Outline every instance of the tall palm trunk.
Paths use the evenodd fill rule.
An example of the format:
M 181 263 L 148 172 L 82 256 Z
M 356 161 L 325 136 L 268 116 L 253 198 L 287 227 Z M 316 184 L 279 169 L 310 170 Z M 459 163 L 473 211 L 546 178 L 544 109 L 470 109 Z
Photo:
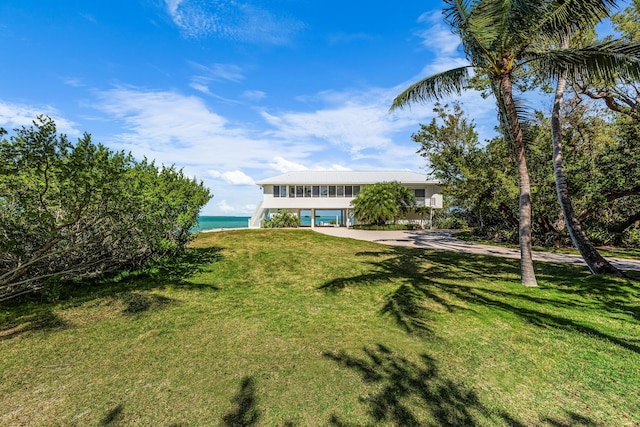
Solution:
M 562 136 L 560 115 L 567 78 L 565 71 L 558 78 L 551 120 L 553 152 L 553 162 L 557 195 L 563 214 L 568 232 L 574 245 L 580 252 L 585 262 L 593 274 L 609 274 L 620 277 L 622 273 L 601 256 L 585 234 L 580 222 L 575 214 L 568 190 L 567 180 L 563 165 L 563 159 Z M 563 37 L 562 48 L 568 48 L 568 37 Z
M 532 287 L 537 286 L 537 282 L 533 265 L 532 252 L 532 220 L 531 189 L 528 169 L 526 160 L 522 129 L 513 97 L 511 76 L 508 72 L 502 75 L 499 83 L 502 100 L 505 112 L 514 146 L 517 164 L 519 184 L 519 232 L 521 279 L 521 284 L 525 286 Z

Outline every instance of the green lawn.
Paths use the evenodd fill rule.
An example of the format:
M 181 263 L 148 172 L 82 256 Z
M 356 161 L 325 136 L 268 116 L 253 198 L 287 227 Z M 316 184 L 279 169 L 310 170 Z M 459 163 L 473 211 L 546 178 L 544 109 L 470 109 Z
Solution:
M 334 238 L 306 230 L 247 230 L 201 234 L 194 243 L 190 261 L 180 266 L 194 274 L 182 281 L 165 274 L 161 280 L 133 277 L 89 291 L 62 292 L 62 302 L 0 306 L 0 425 L 161 426 L 459 425 L 506 426 L 633 426 L 640 422 L 640 283 L 589 276 L 584 268 L 536 263 L 539 289 L 520 287 L 517 260 L 385 246 L 367 242 Z

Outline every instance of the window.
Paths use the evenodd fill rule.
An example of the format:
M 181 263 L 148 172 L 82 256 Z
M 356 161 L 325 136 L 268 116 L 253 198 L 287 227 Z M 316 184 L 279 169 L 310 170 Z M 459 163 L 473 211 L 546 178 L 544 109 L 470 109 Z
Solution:
M 336 186 L 329 186 L 328 191 L 329 189 L 329 197 L 336 197 Z
M 313 186 L 312 189 L 312 197 L 320 197 L 320 186 Z
M 356 196 L 360 191 L 360 186 L 353 186 L 353 196 Z
M 425 196 L 425 189 L 414 189 L 414 194 L 416 198 L 424 198 Z
M 273 197 L 280 197 L 280 186 L 278 185 L 274 185 L 273 188 Z
M 295 196 L 295 186 L 289 186 L 289 196 L 290 198 L 294 198 Z
M 328 195 L 328 186 L 320 186 L 320 196 L 323 197 L 327 197 Z
M 344 197 L 344 186 L 337 186 L 337 197 Z
M 304 189 L 304 196 L 305 198 L 310 197 L 312 197 L 312 187 L 310 186 L 305 186 Z
M 304 190 L 303 192 L 304 188 L 303 186 L 296 186 L 296 197 L 298 198 L 302 198 L 303 196 Z
M 344 189 L 345 193 L 345 197 L 353 197 L 353 187 L 351 186 L 345 186 Z

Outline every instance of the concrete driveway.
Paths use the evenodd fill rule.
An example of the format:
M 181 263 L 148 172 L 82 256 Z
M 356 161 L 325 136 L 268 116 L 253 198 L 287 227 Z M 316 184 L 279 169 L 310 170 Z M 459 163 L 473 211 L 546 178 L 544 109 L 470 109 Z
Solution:
M 455 238 L 453 232 L 444 230 L 392 231 L 357 230 L 340 227 L 315 227 L 314 231 L 333 236 L 374 242 L 394 246 L 407 246 L 428 249 L 444 250 L 453 252 L 477 254 L 518 259 L 520 258 L 519 249 L 515 249 L 471 243 Z M 534 251 L 533 256 L 535 261 L 573 264 L 578 265 L 586 265 L 580 255 L 573 255 Z M 636 260 L 616 258 L 606 258 L 619 269 L 640 271 L 640 260 Z

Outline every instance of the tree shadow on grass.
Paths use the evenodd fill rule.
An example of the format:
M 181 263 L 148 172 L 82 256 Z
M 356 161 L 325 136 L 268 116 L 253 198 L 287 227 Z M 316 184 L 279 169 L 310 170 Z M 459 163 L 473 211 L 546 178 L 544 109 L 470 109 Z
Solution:
M 242 381 L 240 389 L 232 400 L 236 408 L 222 417 L 223 425 L 227 427 L 248 427 L 257 425 L 261 417 L 261 412 L 257 406 L 258 400 L 256 394 L 256 387 L 255 382 L 252 377 L 245 377 Z
M 594 427 L 599 425 L 592 420 L 574 412 L 565 411 L 566 416 L 562 419 L 556 418 L 545 418 L 543 421 L 552 427 Z
M 104 426 L 104 427 L 108 426 L 117 425 L 121 421 L 124 408 L 124 404 L 120 403 L 107 412 L 100 422 L 100 426 Z
M 611 334 L 572 316 L 570 310 L 592 311 L 601 317 L 603 313 L 618 320 L 622 317 L 627 321 L 640 320 L 640 283 L 619 279 L 591 276 L 584 267 L 543 263 L 535 263 L 536 273 L 542 288 L 526 288 L 521 286 L 519 280 L 519 261 L 496 257 L 399 247 L 382 250 L 379 255 L 362 261 L 370 265 L 366 273 L 359 276 L 333 279 L 319 288 L 336 293 L 348 286 L 370 286 L 379 283 L 398 283 L 398 287 L 388 295 L 380 313 L 391 315 L 402 328 L 411 333 L 434 334 L 429 322 L 436 311 L 475 310 L 489 306 L 517 316 L 531 324 L 543 328 L 555 328 L 572 331 L 613 343 L 626 349 L 640 354 L 640 341 L 628 336 Z
M 58 330 L 62 330 L 69 327 L 68 323 L 54 313 L 51 307 L 42 307 L 42 308 L 30 310 L 30 313 L 22 316 L 13 316 L 8 312 L 4 315 L 0 327 L 0 340 L 6 340 L 11 339 L 30 331 Z
M 345 368 L 353 370 L 361 376 L 364 383 L 374 385 L 373 389 L 378 391 L 361 398 L 362 402 L 368 405 L 370 416 L 373 422 L 402 426 L 424 426 L 429 425 L 452 426 L 473 426 L 486 424 L 488 419 L 496 423 L 500 422 L 515 426 L 523 426 L 516 419 L 504 413 L 496 415 L 490 413 L 479 400 L 475 392 L 440 375 L 435 359 L 427 354 L 422 354 L 420 362 L 416 363 L 397 354 L 383 344 L 378 344 L 373 348 L 363 348 L 364 356 L 350 355 L 343 351 L 338 353 L 328 352 L 323 355 Z M 335 413 L 330 420 L 330 424 L 336 426 L 350 426 Z
M 115 302 L 122 305 L 122 315 L 140 315 L 151 311 L 165 308 L 177 301 L 168 297 L 152 293 L 153 291 L 173 287 L 206 291 L 217 290 L 215 286 L 204 283 L 198 283 L 185 280 L 204 269 L 209 265 L 222 259 L 221 248 L 211 247 L 209 248 L 188 248 L 185 254 L 167 260 L 153 268 L 139 271 L 119 273 L 110 277 L 71 283 L 63 283 L 48 291 L 48 295 L 34 294 L 0 303 L 0 340 L 10 339 L 31 331 L 64 329 L 70 326 L 56 314 L 54 310 L 76 307 L 95 301 Z M 49 297 L 54 293 L 53 302 Z

